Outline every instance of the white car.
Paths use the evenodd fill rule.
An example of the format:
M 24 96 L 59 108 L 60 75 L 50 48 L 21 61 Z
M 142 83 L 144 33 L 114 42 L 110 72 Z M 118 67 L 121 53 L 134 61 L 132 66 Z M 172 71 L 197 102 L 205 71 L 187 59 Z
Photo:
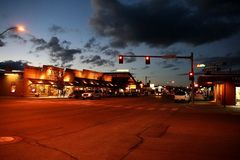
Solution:
M 156 91 L 155 96 L 162 96 L 162 92 L 157 92 Z
M 86 92 L 82 94 L 82 99 L 100 99 L 101 97 L 101 93 L 96 91 L 88 91 L 90 92 Z
M 190 95 L 185 91 L 177 91 L 174 96 L 174 101 L 177 102 L 189 102 L 190 100 Z

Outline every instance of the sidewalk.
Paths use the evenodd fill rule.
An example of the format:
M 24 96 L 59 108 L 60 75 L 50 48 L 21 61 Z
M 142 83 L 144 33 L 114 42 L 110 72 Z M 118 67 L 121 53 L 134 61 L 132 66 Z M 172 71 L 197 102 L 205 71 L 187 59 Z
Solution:
M 192 109 L 195 109 L 205 111 L 213 111 L 229 113 L 240 114 L 240 106 L 238 105 L 229 105 L 223 106 L 225 105 L 216 104 L 216 102 L 212 101 L 194 101 L 194 104 L 191 103 L 191 102 L 186 106 Z
M 55 96 L 41 97 L 42 96 L 38 97 L 33 97 L 35 96 L 31 97 L 19 97 L 5 96 L 0 96 L 0 101 L 9 100 L 52 100 L 50 99 L 55 100 L 68 100 L 69 98 L 67 96 L 63 97 Z

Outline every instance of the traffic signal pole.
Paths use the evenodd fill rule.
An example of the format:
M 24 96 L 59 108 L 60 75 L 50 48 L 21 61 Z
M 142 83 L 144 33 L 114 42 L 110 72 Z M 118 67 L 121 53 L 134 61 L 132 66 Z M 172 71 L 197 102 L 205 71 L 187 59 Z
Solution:
M 144 58 L 148 57 L 149 61 L 148 64 L 150 64 L 150 58 L 156 58 L 171 59 L 177 58 L 178 59 L 190 59 L 191 61 L 191 72 L 194 73 L 194 64 L 193 60 L 194 60 L 192 51 L 190 56 L 182 56 L 170 55 L 154 56 L 138 55 L 119 55 L 119 59 L 120 57 L 122 58 L 118 60 L 120 61 L 118 62 L 122 62 L 119 64 L 122 64 L 123 57 L 146 57 Z M 194 105 L 194 77 L 191 81 L 191 88 L 192 86 L 191 95 L 192 102 Z
M 191 97 L 192 101 L 192 104 L 194 104 L 194 77 L 191 81 L 192 86 Z M 190 56 L 191 64 L 191 72 L 194 73 L 194 66 L 193 59 L 193 55 L 192 51 Z

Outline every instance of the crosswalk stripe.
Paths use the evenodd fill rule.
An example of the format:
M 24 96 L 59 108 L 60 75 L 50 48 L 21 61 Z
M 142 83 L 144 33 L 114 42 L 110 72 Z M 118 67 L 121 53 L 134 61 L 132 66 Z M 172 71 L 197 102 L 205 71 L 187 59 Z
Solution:
M 180 109 L 178 108 L 173 108 L 170 110 L 174 111 L 178 111 Z
M 123 107 L 121 105 L 117 105 L 115 106 L 111 106 L 114 108 L 118 108 Z
M 127 106 L 123 108 L 127 109 L 132 109 L 132 107 L 130 106 Z
M 158 110 L 163 111 L 167 110 L 167 108 L 161 108 Z
M 143 110 L 145 108 L 143 107 L 138 107 L 135 109 L 139 110 Z
M 152 108 L 147 108 L 147 110 L 151 111 L 152 110 L 156 110 L 156 108 L 150 107 Z

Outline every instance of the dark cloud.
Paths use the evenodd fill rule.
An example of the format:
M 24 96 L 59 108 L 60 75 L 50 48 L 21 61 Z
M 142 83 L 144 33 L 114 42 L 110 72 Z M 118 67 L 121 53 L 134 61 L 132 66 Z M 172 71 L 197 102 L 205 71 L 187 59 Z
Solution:
M 176 66 L 172 64 L 166 64 L 161 68 L 172 68 Z
M 81 54 L 82 53 L 81 49 L 70 49 L 70 45 L 71 43 L 65 40 L 66 41 L 60 42 L 59 39 L 56 37 L 52 37 L 48 42 L 43 39 L 39 39 L 35 37 L 33 37 L 30 41 L 36 46 L 35 50 L 36 52 L 45 50 L 49 50 L 50 52 L 50 60 L 55 63 L 60 63 L 61 67 L 62 66 L 70 65 L 66 63 L 70 63 L 74 60 L 74 56 L 77 54 Z
M 97 41 L 98 40 L 94 37 L 91 37 L 86 43 L 84 46 L 83 50 L 86 52 L 95 52 L 102 53 L 106 54 L 103 52 L 106 52 L 106 50 L 110 49 L 108 45 L 101 45 L 101 43 Z
M 20 36 L 16 34 L 9 34 L 9 38 L 16 39 L 24 43 L 28 42 L 26 41 L 28 40 L 26 40 Z
M 0 62 L 0 68 L 3 69 L 20 70 L 23 70 L 25 65 L 30 63 L 31 62 L 21 60 L 17 61 L 7 60 L 9 61 L 6 61 Z
M 171 69 L 175 71 L 181 69 L 177 67 L 175 67 Z
M 64 40 L 64 41 L 61 42 L 61 45 L 65 48 L 69 48 L 72 43 L 69 41 Z
M 107 45 L 103 46 L 101 46 L 100 50 L 101 52 L 106 50 L 109 49 L 109 46 Z
M 105 49 L 103 52 L 103 54 L 107 55 L 105 56 L 110 56 L 114 58 L 115 57 L 116 57 L 121 53 L 117 50 L 113 49 L 108 48 L 110 49 Z
M 231 36 L 240 31 L 240 1 L 236 0 L 182 0 L 178 1 L 162 0 L 157 0 L 139 1 L 138 3 L 124 4 L 117 0 L 92 0 L 95 11 L 95 13 L 91 19 L 90 23 L 94 29 L 99 35 L 111 38 L 111 43 L 114 47 L 119 46 L 124 47 L 130 44 L 146 43 L 151 46 L 168 46 L 177 42 L 183 42 L 198 45 L 219 40 Z
M 126 42 L 116 38 L 113 38 L 110 43 L 111 46 L 115 48 L 123 48 L 127 47 L 127 43 Z
M 93 38 L 90 38 L 86 44 L 85 43 L 84 48 L 88 49 L 97 48 L 98 50 L 99 46 L 99 42 L 98 44 L 95 37 L 91 37 Z
M 145 70 L 151 67 L 148 66 L 145 66 L 141 68 L 143 69 L 141 70 Z
M 113 61 L 105 59 L 102 59 L 99 55 L 96 55 L 87 57 L 82 56 L 79 58 L 84 60 L 80 61 L 83 63 L 92 64 L 96 66 L 112 66 L 113 68 L 114 64 Z
M 174 64 L 171 62 L 167 60 L 164 60 L 164 61 L 157 63 L 159 64 L 161 68 L 167 69 L 171 69 L 174 70 L 174 68 L 178 68 L 177 65 L 179 65 L 175 62 L 177 61 L 174 61 Z
M 27 41 L 27 40 L 17 34 L 13 33 L 6 33 L 6 36 L 5 33 L 3 37 L 3 35 L 0 36 L 0 47 L 2 47 L 6 45 L 6 42 L 2 41 L 1 39 L 5 39 L 9 38 L 17 40 L 23 43 L 26 43 Z
M 160 52 L 161 55 L 182 55 L 183 53 L 183 51 L 179 49 L 175 48 L 170 48 L 172 49 L 165 49 L 161 51 Z
M 196 62 L 205 64 L 207 66 L 205 67 L 215 66 L 221 68 L 221 70 L 227 70 L 231 69 L 238 70 L 240 69 L 240 51 L 238 51 L 238 52 L 230 54 L 231 55 L 230 57 L 228 53 L 227 56 L 217 57 L 210 57 L 200 58 L 196 59 Z
M 40 38 L 32 37 L 30 40 L 33 44 L 38 45 L 46 45 L 47 43 L 44 39 Z
M 124 57 L 126 63 L 131 63 L 136 61 L 136 57 Z M 133 56 L 136 56 L 135 53 L 131 52 L 128 52 L 123 55 Z
M 5 44 L 0 38 L 0 47 L 1 47 L 5 46 Z
M 54 34 L 65 33 L 66 31 L 63 27 L 56 25 L 51 25 L 53 26 L 49 27 L 49 31 Z
M 88 41 L 84 46 L 83 51 L 86 52 L 90 52 L 99 53 L 99 54 L 107 56 L 111 58 L 111 59 L 115 58 L 114 59 L 118 58 L 116 57 L 121 54 L 119 50 L 113 48 L 108 45 L 103 45 L 99 42 L 97 41 L 95 37 L 93 37 L 88 40 Z M 129 63 L 137 61 L 135 57 L 124 57 L 125 61 L 125 63 Z M 135 53 L 131 52 L 126 52 L 128 53 L 122 53 L 122 54 L 130 56 L 135 56 Z
M 78 33 L 79 31 L 79 29 L 69 28 L 62 27 L 54 24 L 53 26 L 52 24 L 52 26 L 48 28 L 49 32 L 53 33 L 54 35 L 59 34 L 73 32 Z
M 220 17 L 223 16 L 229 16 L 230 18 L 235 16 L 239 16 L 240 10 L 239 12 L 239 7 L 240 3 L 239 0 L 193 0 L 186 0 L 189 4 L 190 5 L 199 12 L 207 12 L 208 15 Z

